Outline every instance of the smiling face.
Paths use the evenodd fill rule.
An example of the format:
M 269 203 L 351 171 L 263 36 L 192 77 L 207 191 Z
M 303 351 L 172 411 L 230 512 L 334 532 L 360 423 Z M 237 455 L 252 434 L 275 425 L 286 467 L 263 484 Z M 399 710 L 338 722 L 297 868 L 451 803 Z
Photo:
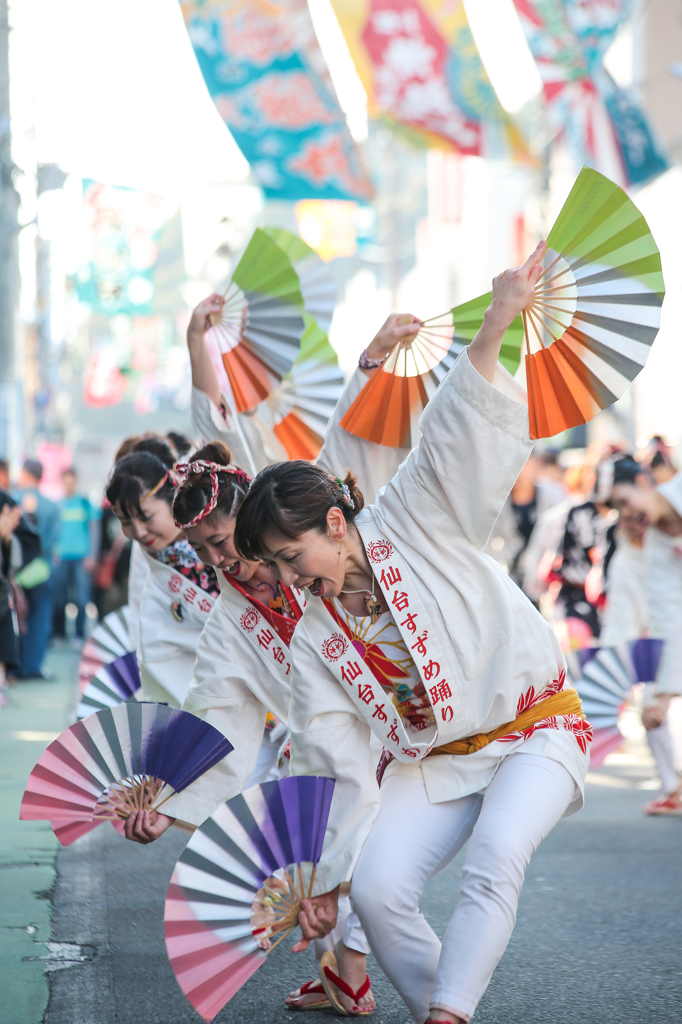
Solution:
M 199 524 L 184 531 L 185 535 L 202 563 L 222 570 L 243 584 L 248 583 L 253 586 L 258 582 L 268 582 L 272 584 L 276 581 L 270 571 L 259 562 L 245 560 L 239 557 L 234 545 L 235 518 L 224 516 L 214 512 Z
M 151 552 L 157 552 L 173 543 L 182 536 L 174 523 L 170 506 L 163 500 L 153 496 L 141 502 L 140 507 L 142 515 L 135 514 L 129 515 L 122 510 L 114 508 L 115 514 L 121 524 L 124 535 L 129 539 L 138 541 L 144 548 Z
M 655 524 L 660 517 L 660 504 L 657 493 L 646 477 L 637 478 L 638 483 L 618 483 L 613 486 L 610 501 L 611 506 L 619 511 L 621 520 L 623 524 L 633 529 Z
M 339 596 L 344 585 L 351 545 L 346 522 L 339 508 L 331 508 L 327 516 L 327 533 L 312 530 L 304 532 L 295 539 L 274 535 L 266 536 L 263 560 L 276 577 L 286 585 L 307 588 L 313 596 L 330 599 Z

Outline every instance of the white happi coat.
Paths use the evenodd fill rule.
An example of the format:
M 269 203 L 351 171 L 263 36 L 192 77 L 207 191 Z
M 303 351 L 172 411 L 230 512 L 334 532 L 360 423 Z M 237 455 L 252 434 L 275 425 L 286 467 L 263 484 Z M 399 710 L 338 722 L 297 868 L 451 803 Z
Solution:
M 224 801 L 240 793 L 254 770 L 268 709 L 284 723 L 288 719 L 291 677 L 289 652 L 275 637 L 268 642 L 268 635 L 274 632 L 249 600 L 233 587 L 218 571 L 222 594 L 195 644 L 196 664 L 183 709 L 203 718 L 222 731 L 234 746 L 233 752 L 181 794 L 175 795 L 164 803 L 163 812 L 197 826 Z M 324 445 L 317 461 L 326 471 L 341 476 L 349 466 L 358 471 L 364 491 L 373 498 L 379 489 L 395 472 L 406 454 L 404 450 L 386 448 L 360 440 L 339 427 L 339 422 L 368 379 L 359 370 L 351 379 L 343 393 L 328 427 Z M 208 407 L 198 400 L 195 413 L 210 412 L 214 436 L 223 440 L 234 454 L 239 438 L 234 422 L 226 419 L 208 398 Z M 273 656 L 273 652 L 282 650 L 286 653 L 283 661 Z M 260 624 L 254 625 L 254 614 L 260 618 Z
M 410 449 L 393 449 L 355 437 L 339 426 L 340 421 L 368 382 L 368 376 L 357 367 L 346 385 L 328 425 L 323 448 L 315 463 L 334 476 L 344 477 L 349 468 L 356 475 L 360 489 L 367 502 L 374 500 L 377 490 L 392 477 L 409 453 Z M 225 416 L 203 392 L 193 386 L 192 393 L 192 423 L 195 434 L 204 441 L 219 439 L 230 449 L 234 462 L 252 476 L 275 461 L 287 461 L 288 455 L 274 435 L 265 436 L 257 418 L 232 412 L 234 405 L 231 396 L 222 396 L 226 411 Z
M 652 694 L 682 694 L 682 537 L 672 537 L 655 528 L 649 528 L 645 540 L 645 580 L 650 632 L 651 637 L 665 640 L 658 672 Z M 682 516 L 682 473 L 678 472 L 673 478 L 657 488 L 670 503 L 678 514 Z
M 648 611 L 646 597 L 646 577 L 645 550 L 643 546 L 637 547 L 624 536 L 618 535 L 616 550 L 609 564 L 607 582 L 607 600 L 602 629 L 600 635 L 600 646 L 609 647 L 635 640 L 642 636 L 648 627 Z
M 422 439 L 372 505 L 354 519 L 377 580 L 417 666 L 432 705 L 437 725 L 406 737 L 389 699 L 338 629 L 321 599 L 310 600 L 292 640 L 293 677 L 290 716 L 292 773 L 327 775 L 337 780 L 323 855 L 317 869 L 315 891 L 327 891 L 349 878 L 378 809 L 380 796 L 369 751 L 370 731 L 375 731 L 395 758 L 386 772 L 408 773 L 424 780 L 430 802 L 444 802 L 479 791 L 489 784 L 502 758 L 518 750 L 546 756 L 563 764 L 577 784 L 569 813 L 580 808 L 588 758 L 590 728 L 576 715 L 546 721 L 509 742 L 497 741 L 471 755 L 423 757 L 428 749 L 509 723 L 549 685 L 562 686 L 566 664 L 552 629 L 500 567 L 483 550 L 496 519 L 531 449 L 525 395 L 501 367 L 492 386 L 478 374 L 464 351 L 420 418 Z
M 215 602 L 214 598 L 172 567 L 158 561 L 140 548 L 149 567 L 139 607 L 139 632 L 137 651 L 144 700 L 168 703 L 178 708 L 183 705 L 192 677 L 198 642 Z

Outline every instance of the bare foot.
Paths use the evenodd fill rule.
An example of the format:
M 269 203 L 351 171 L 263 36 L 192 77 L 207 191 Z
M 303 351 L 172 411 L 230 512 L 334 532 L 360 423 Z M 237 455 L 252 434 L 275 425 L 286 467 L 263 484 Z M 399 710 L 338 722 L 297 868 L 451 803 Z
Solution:
M 334 952 L 338 967 L 337 976 L 345 982 L 353 992 L 358 992 L 364 984 L 367 976 L 365 955 L 354 950 L 347 948 L 341 940 L 335 947 Z M 376 1008 L 375 1000 L 370 987 L 359 999 L 354 999 L 336 986 L 328 977 L 327 982 L 332 988 L 336 998 L 350 1016 L 363 1016 L 372 1013 Z
M 285 1003 L 290 1009 L 299 1010 L 307 1007 L 326 1008 L 330 1005 L 321 982 L 316 980 L 304 983 L 300 988 L 289 993 L 285 999 Z

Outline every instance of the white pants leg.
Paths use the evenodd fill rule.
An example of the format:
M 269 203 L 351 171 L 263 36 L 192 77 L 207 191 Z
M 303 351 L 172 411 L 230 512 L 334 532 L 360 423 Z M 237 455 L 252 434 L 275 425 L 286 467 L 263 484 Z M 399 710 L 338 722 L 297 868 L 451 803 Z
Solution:
M 330 934 L 313 942 L 315 959 L 319 962 L 323 953 L 328 950 L 332 950 L 341 939 L 347 948 L 367 955 L 370 951 L 369 945 L 357 915 L 351 908 L 351 900 L 347 897 L 342 897 L 339 901 L 337 924 Z
M 380 811 L 362 851 L 353 876 L 352 898 L 373 952 L 419 1024 L 427 1019 L 430 1008 L 450 1011 L 467 1019 L 472 1015 L 509 940 L 515 921 L 516 907 L 527 864 L 535 849 L 563 814 L 574 795 L 575 785 L 568 771 L 557 762 L 536 755 L 517 753 L 506 757 L 484 794 L 438 804 L 430 804 L 421 780 L 395 774 L 384 782 Z M 472 836 L 463 871 L 459 903 L 448 927 L 442 947 L 418 908 L 425 882 L 444 867 Z
M 271 743 L 267 731 L 265 731 L 259 750 L 255 767 L 244 788 L 246 789 L 261 783 L 271 781 L 275 781 L 279 778 L 279 774 L 277 765 L 278 753 L 278 745 Z
M 666 717 L 662 725 L 657 728 L 646 731 L 646 737 L 656 764 L 661 781 L 662 792 L 666 795 L 676 792 L 680 784 L 680 778 L 675 765 L 675 750 L 673 737 Z

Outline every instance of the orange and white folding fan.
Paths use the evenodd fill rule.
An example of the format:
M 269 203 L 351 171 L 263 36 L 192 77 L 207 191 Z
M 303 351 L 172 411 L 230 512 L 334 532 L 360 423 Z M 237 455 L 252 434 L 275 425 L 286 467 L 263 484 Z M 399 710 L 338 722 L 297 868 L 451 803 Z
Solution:
M 228 376 L 238 412 L 245 412 L 252 409 L 270 395 L 280 381 L 290 370 L 299 353 L 301 340 L 305 330 L 304 305 L 299 278 L 288 255 L 264 231 L 257 229 L 241 259 L 223 296 L 223 304 L 219 313 L 211 315 L 212 330 Z
M 594 170 L 583 168 L 548 238 L 548 248 L 532 302 L 506 331 L 499 360 L 514 374 L 524 349 L 531 438 L 550 437 L 587 421 L 621 397 L 643 367 L 659 328 L 664 289 L 659 252 L 644 217 L 622 189 Z M 417 440 L 416 426 L 423 409 L 460 350 L 472 340 L 481 325 L 492 295 L 487 294 L 457 307 L 443 316 L 424 323 L 425 341 L 420 330 L 413 342 L 398 345 L 374 374 L 340 423 L 354 435 L 393 447 L 411 447 Z
M 531 438 L 548 437 L 588 421 L 622 396 L 644 365 L 660 325 L 661 307 L 665 292 L 659 251 L 643 216 L 625 192 L 595 170 L 583 168 L 548 238 L 548 248 L 532 302 L 524 311 L 525 356 Z
M 340 425 L 357 437 L 390 447 L 412 448 L 418 440 L 417 424 L 425 406 L 467 342 L 456 335 L 452 311 L 424 323 L 415 337 L 399 342 L 389 354 L 381 367 L 372 375 L 367 384 L 341 420 Z M 409 316 L 398 320 L 398 324 L 413 322 Z

